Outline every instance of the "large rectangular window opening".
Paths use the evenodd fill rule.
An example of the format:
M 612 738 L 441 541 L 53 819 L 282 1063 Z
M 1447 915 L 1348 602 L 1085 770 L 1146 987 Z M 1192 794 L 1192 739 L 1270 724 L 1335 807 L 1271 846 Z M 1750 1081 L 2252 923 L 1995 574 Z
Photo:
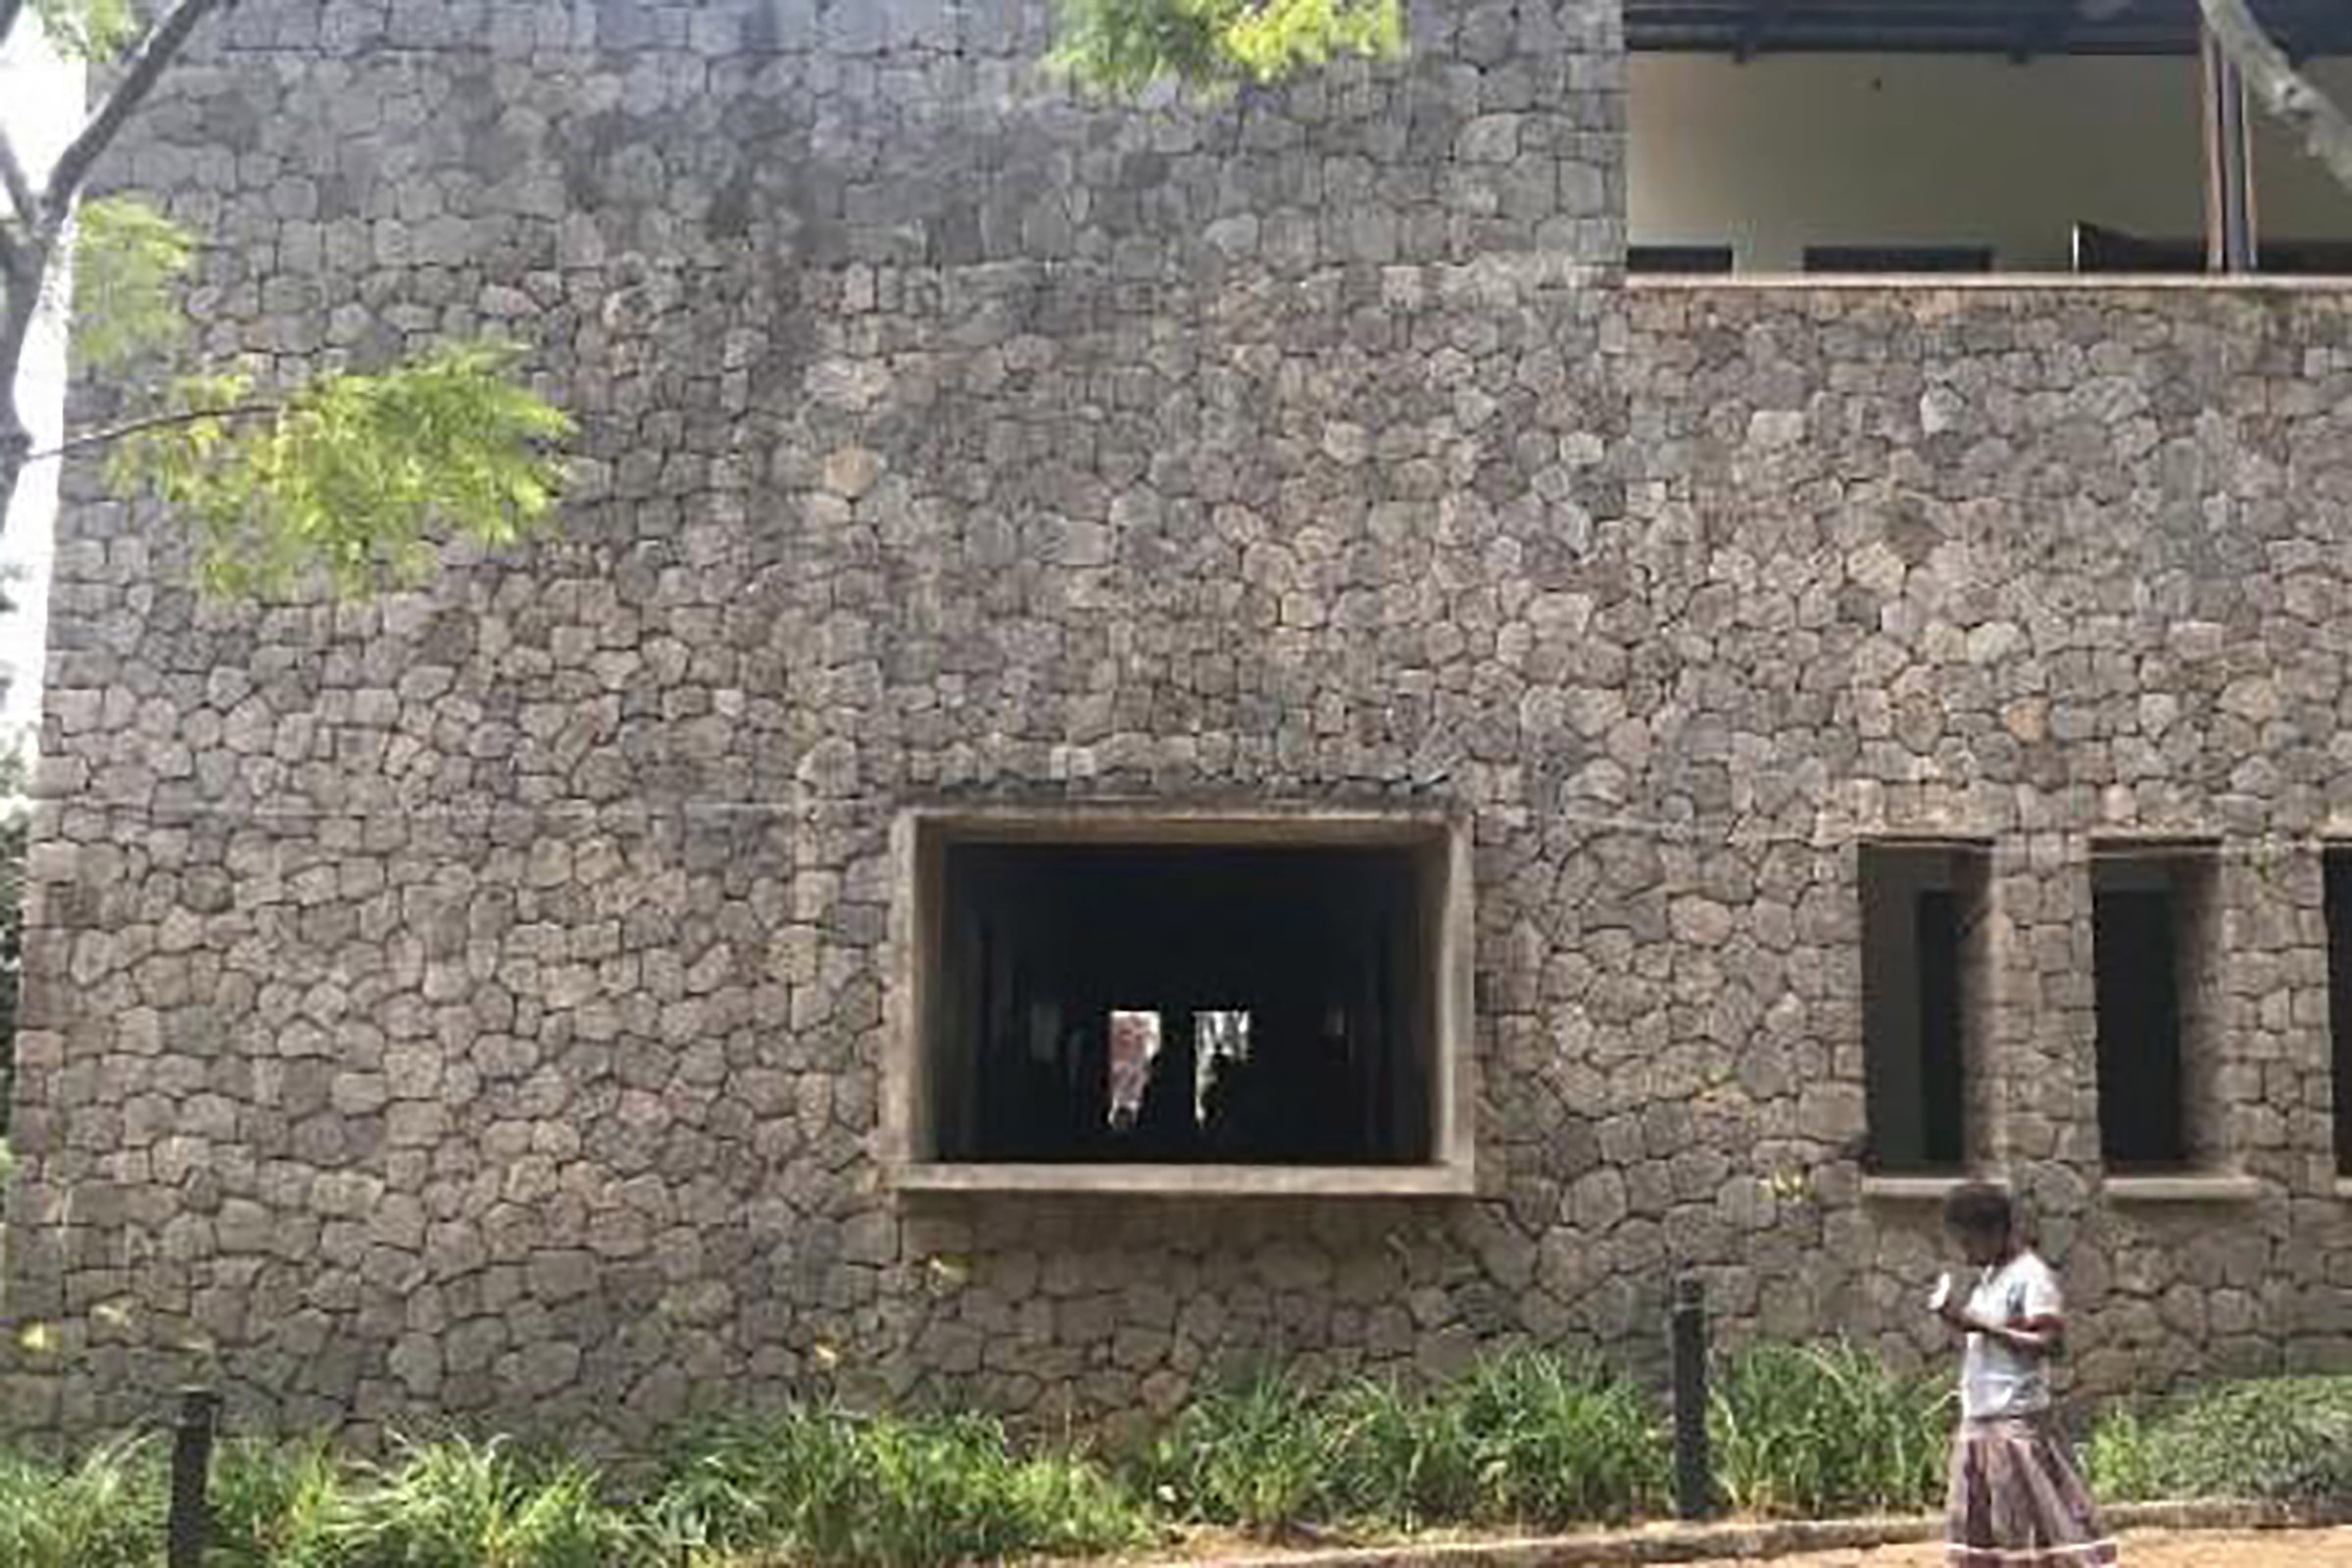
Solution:
M 2352 272 L 2352 199 L 2245 90 L 2226 59 L 2205 46 L 2196 0 L 1624 0 L 1629 47 L 1629 267 L 1649 272 Z M 2352 102 L 2352 7 L 2341 0 L 2253 0 L 2257 14 L 2316 82 Z
M 2352 1179 L 2352 846 L 2328 847 L 2323 858 L 2325 884 L 2324 896 L 2328 964 L 2328 1012 L 2331 1052 L 2334 1145 L 2337 1172 Z
M 1861 907 L 1866 1089 L 1871 1169 L 1894 1175 L 1959 1172 L 1979 1158 L 1982 1133 L 1987 1121 L 1984 1095 L 1986 1027 L 1990 1014 L 1990 858 L 1986 847 L 1974 844 L 1885 844 L 1862 845 L 1859 867 Z
M 1047 1185 L 1046 1168 L 1073 1173 L 1188 1167 L 1448 1171 L 1467 1180 L 1468 1123 L 1457 1038 L 1466 1022 L 1466 858 L 1449 823 L 1420 818 L 963 817 L 920 817 L 912 828 L 913 997 L 904 1089 L 904 1158 L 916 1183 L 987 1185 L 987 1171 L 1022 1168 L 1022 1185 Z
M 2106 1166 L 2116 1174 L 2178 1171 L 2218 1166 L 2224 1152 L 2215 1115 L 2214 1078 L 2222 1047 L 2223 1021 L 2218 977 L 2220 919 L 2218 858 L 2211 844 L 2103 846 L 2093 855 L 2092 875 L 2098 1101 L 2102 1152 Z

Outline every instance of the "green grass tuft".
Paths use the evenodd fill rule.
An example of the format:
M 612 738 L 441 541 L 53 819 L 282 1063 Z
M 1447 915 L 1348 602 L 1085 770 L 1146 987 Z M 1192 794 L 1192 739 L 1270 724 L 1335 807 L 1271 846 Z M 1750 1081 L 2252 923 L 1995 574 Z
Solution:
M 2085 1466 L 2099 1494 L 2115 1500 L 2212 1498 L 2352 1506 L 2352 1376 L 2257 1380 L 2210 1390 L 2151 1410 L 2120 1408 L 2098 1423 L 2085 1449 Z
M 1145 1489 L 1184 1517 L 1271 1535 L 1308 1524 L 1393 1531 L 1464 1523 L 1550 1527 L 1630 1517 L 1663 1497 L 1669 1460 L 1656 1410 L 1639 1390 L 1578 1358 L 1525 1350 L 1483 1361 L 1466 1379 L 1421 1392 L 1382 1378 L 1357 1379 L 1318 1395 L 1280 1379 L 1260 1379 L 1206 1396 L 1186 1408 L 1143 1454 L 1137 1468 Z
M 1741 1352 L 1718 1368 L 1712 1381 L 1709 1422 L 1718 1485 L 1734 1509 L 1762 1515 L 1818 1516 L 1933 1508 L 1942 1497 L 1955 1398 L 1945 1378 L 1903 1378 L 1890 1373 L 1875 1356 L 1846 1343 L 1807 1346 L 1763 1345 Z
M 571 1462 L 528 1462 L 503 1442 L 455 1439 L 405 1446 L 393 1463 L 370 1469 L 355 1480 L 326 1536 L 334 1547 L 327 1559 L 339 1568 L 634 1568 L 655 1563 L 646 1536 L 635 1521 L 603 1498 L 596 1473 Z
M 1153 1537 L 1150 1516 L 1102 1469 L 1082 1455 L 1050 1451 L 1018 1455 L 995 1421 L 970 1415 L 929 1419 L 860 1416 L 833 1408 L 808 1407 L 714 1428 L 688 1446 L 649 1507 L 652 1532 L 666 1560 L 719 1560 L 727 1552 L 765 1552 L 855 1568 L 934 1565 L 1030 1555 L 1095 1555 L 1143 1544 Z
M 10 1568 L 151 1568 L 160 1558 L 165 1491 L 162 1468 L 151 1443 L 127 1441 L 101 1446 L 71 1464 L 55 1464 L 34 1456 L 0 1453 L 0 1563 Z

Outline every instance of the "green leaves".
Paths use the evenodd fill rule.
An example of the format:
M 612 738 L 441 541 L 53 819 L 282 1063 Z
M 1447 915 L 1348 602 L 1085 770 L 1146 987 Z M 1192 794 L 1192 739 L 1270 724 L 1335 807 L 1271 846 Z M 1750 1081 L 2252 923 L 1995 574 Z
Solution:
M 413 581 L 431 565 L 430 532 L 443 526 L 490 546 L 512 543 L 547 519 L 558 498 L 563 466 L 553 448 L 573 433 L 572 421 L 523 385 L 515 373 L 516 350 L 505 344 L 479 343 L 447 347 L 378 373 L 327 373 L 274 396 L 241 373 L 188 377 L 172 388 L 168 412 L 127 430 L 112 467 L 119 485 L 145 488 L 188 518 L 198 530 L 198 570 L 206 587 L 225 594 L 283 594 L 317 572 L 341 594 L 365 593 L 386 580 Z
M 2085 1449 L 2086 1467 L 2098 1494 L 2112 1501 L 2217 1497 L 2328 1507 L 2352 1506 L 2352 1376 L 2263 1379 L 2214 1388 L 2150 1409 L 2117 1408 L 2101 1420 Z
M 103 371 L 120 368 L 145 353 L 169 349 L 185 334 L 185 318 L 177 303 L 176 289 L 195 259 L 196 243 L 192 235 L 144 203 L 124 198 L 106 198 L 82 204 L 74 223 L 72 352 L 86 367 Z
M 31 6 L 57 51 L 71 58 L 104 61 L 117 58 L 141 35 L 141 22 L 130 0 L 31 0 Z
M 197 527 L 199 577 L 214 592 L 284 594 L 315 574 L 345 595 L 418 576 L 431 564 L 430 533 L 446 527 L 492 546 L 511 543 L 547 517 L 555 504 L 562 466 L 550 449 L 573 433 L 570 421 L 514 377 L 515 350 L 496 343 L 447 347 L 373 374 L 330 373 L 287 391 L 262 388 L 241 371 L 189 375 L 168 385 L 159 413 L 126 425 L 111 470 L 119 488 L 150 491 Z M 194 238 L 164 216 L 135 200 L 110 199 L 86 203 L 76 218 L 73 349 L 85 366 L 106 372 L 172 351 L 186 334 L 177 292 L 197 254 Z
M 1087 85 L 1117 93 L 1134 93 L 1166 76 L 1198 89 L 1224 90 L 1244 82 L 1270 82 L 1347 55 L 1392 60 L 1405 52 L 1401 0 L 1060 0 L 1060 38 L 1050 60 Z
M 1954 1396 L 1947 1378 L 1894 1375 L 1872 1353 L 1842 1341 L 1803 1346 L 1764 1344 L 1751 1347 L 1720 1365 L 1710 1392 L 1710 1425 L 1719 1487 L 1735 1509 L 1760 1515 L 1827 1516 L 1865 1510 L 1903 1510 L 1930 1507 L 1941 1494 Z

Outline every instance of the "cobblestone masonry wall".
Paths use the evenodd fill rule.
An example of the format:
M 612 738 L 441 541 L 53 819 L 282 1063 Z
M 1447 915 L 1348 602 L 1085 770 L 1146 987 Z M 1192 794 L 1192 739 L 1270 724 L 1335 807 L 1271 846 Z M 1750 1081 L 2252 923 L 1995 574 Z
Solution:
M 583 482 L 557 537 L 372 604 L 261 609 L 198 603 L 169 530 L 74 474 L 60 554 L 4 1307 L 56 1345 L 9 1363 L 10 1414 L 32 1424 L 122 1421 L 209 1357 L 248 1423 L 380 1425 L 431 1411 L 634 1440 L 698 1403 L 758 1401 L 811 1378 L 946 1392 L 1038 1417 L 1161 1409 L 1222 1359 L 1440 1371 L 1512 1337 L 1593 1343 L 1649 1361 L 1670 1266 L 1699 1268 L 1733 1335 L 1848 1329 L 1910 1358 L 1936 1349 L 1914 1299 L 1932 1259 L 1933 1205 L 1863 1194 L 1855 837 L 1921 828 L 1994 836 L 1998 970 L 1989 1160 L 2018 1175 L 2080 1298 L 2082 1387 L 2142 1386 L 2189 1371 L 2352 1363 L 2352 1220 L 2331 1182 L 2317 837 L 2352 809 L 2338 774 L 2352 319 L 2328 292 L 1625 289 L 1616 22 L 1606 0 L 1421 5 L 1417 62 L 1205 111 L 1083 112 L 1031 80 L 1035 10 L 992 4 L 244 4 L 146 125 L 127 174 L 216 236 L 197 304 L 212 346 L 311 359 L 493 325 L 514 332 L 586 429 Z M 1480 1200 L 1203 1202 L 894 1200 L 875 1162 L 893 814 L 908 803 L 968 799 L 1441 803 L 1476 834 Z M 2225 1137 L 2246 1197 L 2151 1207 L 2101 1190 L 2093 1116 L 2086 834 L 2108 828 L 2219 834 L 2226 844 Z

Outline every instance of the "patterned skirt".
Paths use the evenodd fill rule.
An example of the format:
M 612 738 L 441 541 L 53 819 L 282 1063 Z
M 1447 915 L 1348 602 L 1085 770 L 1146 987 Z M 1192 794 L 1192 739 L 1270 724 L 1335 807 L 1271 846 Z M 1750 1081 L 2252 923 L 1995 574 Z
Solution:
M 2029 1416 L 1963 1422 L 1955 1439 L 1949 1482 L 1948 1568 L 2110 1568 L 2119 1562 L 2117 1544 L 2101 1530 L 2095 1504 L 2046 1417 Z

